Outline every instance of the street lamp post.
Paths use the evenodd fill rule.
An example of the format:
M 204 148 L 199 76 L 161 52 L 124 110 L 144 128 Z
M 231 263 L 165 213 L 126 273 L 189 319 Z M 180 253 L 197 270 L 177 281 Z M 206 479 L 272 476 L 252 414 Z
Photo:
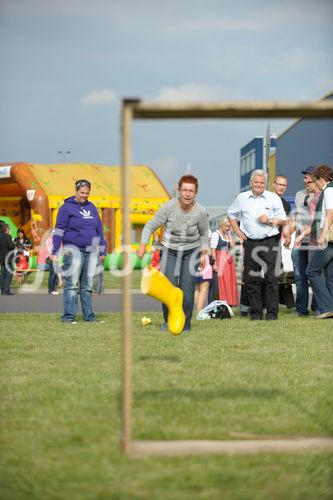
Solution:
M 71 151 L 69 150 L 58 150 L 58 154 L 62 155 L 63 161 L 63 163 L 67 163 L 66 162 L 67 155 L 71 153 Z

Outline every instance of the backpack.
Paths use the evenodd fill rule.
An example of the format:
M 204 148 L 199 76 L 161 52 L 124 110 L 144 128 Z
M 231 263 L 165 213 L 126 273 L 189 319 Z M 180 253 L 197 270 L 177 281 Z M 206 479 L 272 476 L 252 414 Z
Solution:
M 198 320 L 215 319 L 229 319 L 233 316 L 233 312 L 231 308 L 226 301 L 216 300 L 212 302 L 198 313 L 197 318 Z

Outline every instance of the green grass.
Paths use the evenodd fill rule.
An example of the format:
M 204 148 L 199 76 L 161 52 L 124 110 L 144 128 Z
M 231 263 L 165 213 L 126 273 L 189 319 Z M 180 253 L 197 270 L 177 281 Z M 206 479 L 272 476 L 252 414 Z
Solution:
M 266 454 L 254 456 L 214 456 L 166 458 L 127 458 L 121 455 L 119 448 L 121 369 L 120 314 L 104 314 L 105 324 L 62 325 L 55 314 L 4 314 L 1 319 L 1 430 L 0 499 L 117 499 L 156 498 L 299 499 L 332 498 L 332 456 L 326 453 L 306 454 Z M 193 332 L 176 337 L 159 331 L 160 315 L 151 313 L 152 325 L 143 328 L 139 322 L 143 313 L 133 313 L 134 398 L 133 407 L 133 439 L 237 439 L 257 436 L 333 436 L 332 398 L 332 321 L 294 318 L 287 312 L 283 312 L 278 322 L 252 322 L 238 317 L 223 321 L 193 322 Z

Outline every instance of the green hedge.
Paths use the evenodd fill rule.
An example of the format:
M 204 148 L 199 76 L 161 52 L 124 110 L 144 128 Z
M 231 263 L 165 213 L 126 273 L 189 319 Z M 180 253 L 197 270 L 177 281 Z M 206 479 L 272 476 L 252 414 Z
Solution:
M 119 253 L 113 253 L 111 254 L 107 254 L 106 258 L 104 262 L 104 270 L 116 269 L 118 270 L 122 269 L 123 261 L 123 256 Z M 132 252 L 131 257 L 131 262 L 134 269 L 140 269 L 145 267 L 150 264 L 151 260 L 151 253 L 146 253 L 142 260 L 138 258 L 136 254 Z M 38 256 L 34 255 L 29 257 L 29 265 L 30 269 L 37 269 L 37 257 Z
M 107 255 L 104 263 L 104 270 L 116 269 L 118 270 L 122 269 L 123 263 L 123 256 L 119 253 L 113 253 Z M 142 260 L 138 258 L 138 256 L 133 252 L 130 257 L 131 257 L 131 263 L 134 269 L 140 269 L 150 264 L 151 258 L 151 253 L 146 253 Z

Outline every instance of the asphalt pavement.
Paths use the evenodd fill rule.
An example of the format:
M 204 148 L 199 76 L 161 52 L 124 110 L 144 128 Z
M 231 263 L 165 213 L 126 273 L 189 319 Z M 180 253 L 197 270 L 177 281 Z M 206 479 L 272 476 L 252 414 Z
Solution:
M 24 292 L 20 291 L 14 295 L 10 296 L 0 296 L 0 313 L 38 312 L 53 313 L 62 312 L 62 303 L 63 297 L 61 292 L 59 295 L 49 295 L 46 291 L 39 290 L 32 292 Z M 101 294 L 94 293 L 93 298 L 93 308 L 96 313 L 109 312 L 120 312 L 122 309 L 122 292 L 119 290 L 111 290 Z M 145 312 L 156 311 L 161 311 L 161 304 L 157 301 L 142 293 L 138 290 L 132 290 L 133 311 Z

